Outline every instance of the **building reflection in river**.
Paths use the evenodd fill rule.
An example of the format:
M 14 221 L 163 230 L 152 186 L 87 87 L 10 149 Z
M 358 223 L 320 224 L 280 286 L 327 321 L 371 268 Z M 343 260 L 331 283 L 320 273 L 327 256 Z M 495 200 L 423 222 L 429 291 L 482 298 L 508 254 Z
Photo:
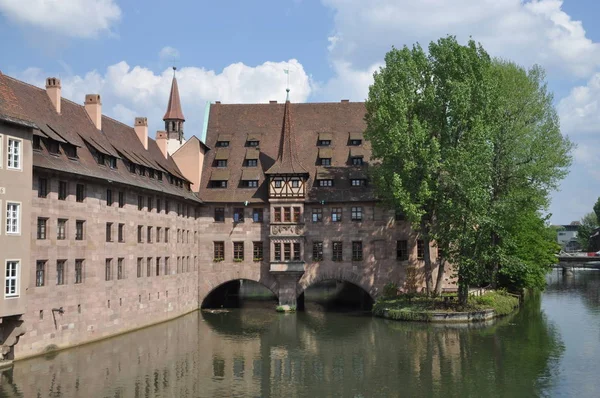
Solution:
M 13 370 L 4 372 L 0 386 L 0 396 L 15 397 L 237 397 L 296 397 L 427 396 L 537 396 L 548 387 L 560 349 L 559 338 L 539 311 L 539 302 L 534 300 L 518 314 L 487 327 L 482 325 L 475 327 L 437 326 L 389 321 L 362 316 L 313 312 L 293 314 L 278 314 L 266 309 L 244 309 L 222 314 L 196 312 L 173 321 L 104 341 L 61 352 L 50 358 L 41 357 L 15 363 Z

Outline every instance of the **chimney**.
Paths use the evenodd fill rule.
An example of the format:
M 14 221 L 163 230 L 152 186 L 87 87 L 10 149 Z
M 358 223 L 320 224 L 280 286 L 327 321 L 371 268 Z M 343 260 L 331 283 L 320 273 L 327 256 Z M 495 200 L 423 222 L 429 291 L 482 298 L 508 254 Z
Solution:
M 341 103 L 349 103 L 349 100 L 347 99 L 343 99 L 342 98 Z
M 169 157 L 168 156 L 167 145 L 168 136 L 166 131 L 157 131 L 156 133 L 155 140 L 158 147 L 165 158 Z
M 221 101 L 215 101 L 215 104 L 221 104 Z
M 271 100 L 270 99 L 269 104 L 277 104 L 277 100 Z
M 102 115 L 100 94 L 87 94 L 85 98 L 85 102 L 84 106 L 87 113 L 97 129 L 101 131 L 101 125 Z
M 135 117 L 134 129 L 136 134 L 138 138 L 146 150 L 148 149 L 148 125 L 146 117 Z
M 54 77 L 50 77 L 46 79 L 46 88 L 47 94 L 55 108 L 56 111 L 59 115 L 61 112 L 61 86 L 60 79 Z

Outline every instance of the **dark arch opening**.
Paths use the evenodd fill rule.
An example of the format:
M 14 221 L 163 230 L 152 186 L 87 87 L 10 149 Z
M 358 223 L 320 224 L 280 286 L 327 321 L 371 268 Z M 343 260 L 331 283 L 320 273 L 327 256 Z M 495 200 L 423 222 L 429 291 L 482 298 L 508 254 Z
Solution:
M 277 298 L 272 291 L 260 283 L 251 280 L 243 279 L 239 279 L 226 282 L 216 287 L 206 296 L 201 305 L 201 309 L 230 308 L 241 308 L 251 306 L 269 306 L 271 309 L 277 302 Z
M 335 279 L 326 279 L 313 284 L 307 287 L 300 295 L 297 299 L 297 310 L 317 310 L 341 312 L 360 311 L 371 311 L 373 304 L 373 300 L 369 293 L 361 287 L 351 282 Z

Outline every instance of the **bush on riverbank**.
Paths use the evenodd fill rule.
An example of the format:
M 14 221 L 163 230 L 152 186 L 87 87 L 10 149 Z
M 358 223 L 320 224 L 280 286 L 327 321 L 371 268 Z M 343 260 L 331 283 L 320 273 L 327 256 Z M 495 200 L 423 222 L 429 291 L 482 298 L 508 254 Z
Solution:
M 498 317 L 511 313 L 515 308 L 519 306 L 519 298 L 502 291 L 495 291 L 489 292 L 481 296 L 470 296 L 467 305 L 459 305 L 456 295 L 445 295 L 438 297 L 430 297 L 423 295 L 404 295 L 391 299 L 382 299 L 377 301 L 373 307 L 373 314 L 377 316 L 383 316 L 386 311 L 389 318 L 400 320 L 409 320 L 426 321 L 430 319 L 430 313 L 437 312 L 469 312 L 493 309 Z

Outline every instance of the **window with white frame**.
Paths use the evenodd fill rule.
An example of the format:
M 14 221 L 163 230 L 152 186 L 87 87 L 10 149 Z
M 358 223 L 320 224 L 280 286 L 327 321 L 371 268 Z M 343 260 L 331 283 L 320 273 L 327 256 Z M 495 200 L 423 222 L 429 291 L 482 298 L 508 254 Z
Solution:
M 6 234 L 16 234 L 20 233 L 20 204 L 12 202 L 7 202 L 6 209 Z
M 21 157 L 22 141 L 14 138 L 8 138 L 8 148 L 7 167 L 10 169 L 21 169 Z
M 6 262 L 5 285 L 5 296 L 6 298 L 19 296 L 18 288 L 19 266 L 20 265 L 18 260 L 9 260 Z

